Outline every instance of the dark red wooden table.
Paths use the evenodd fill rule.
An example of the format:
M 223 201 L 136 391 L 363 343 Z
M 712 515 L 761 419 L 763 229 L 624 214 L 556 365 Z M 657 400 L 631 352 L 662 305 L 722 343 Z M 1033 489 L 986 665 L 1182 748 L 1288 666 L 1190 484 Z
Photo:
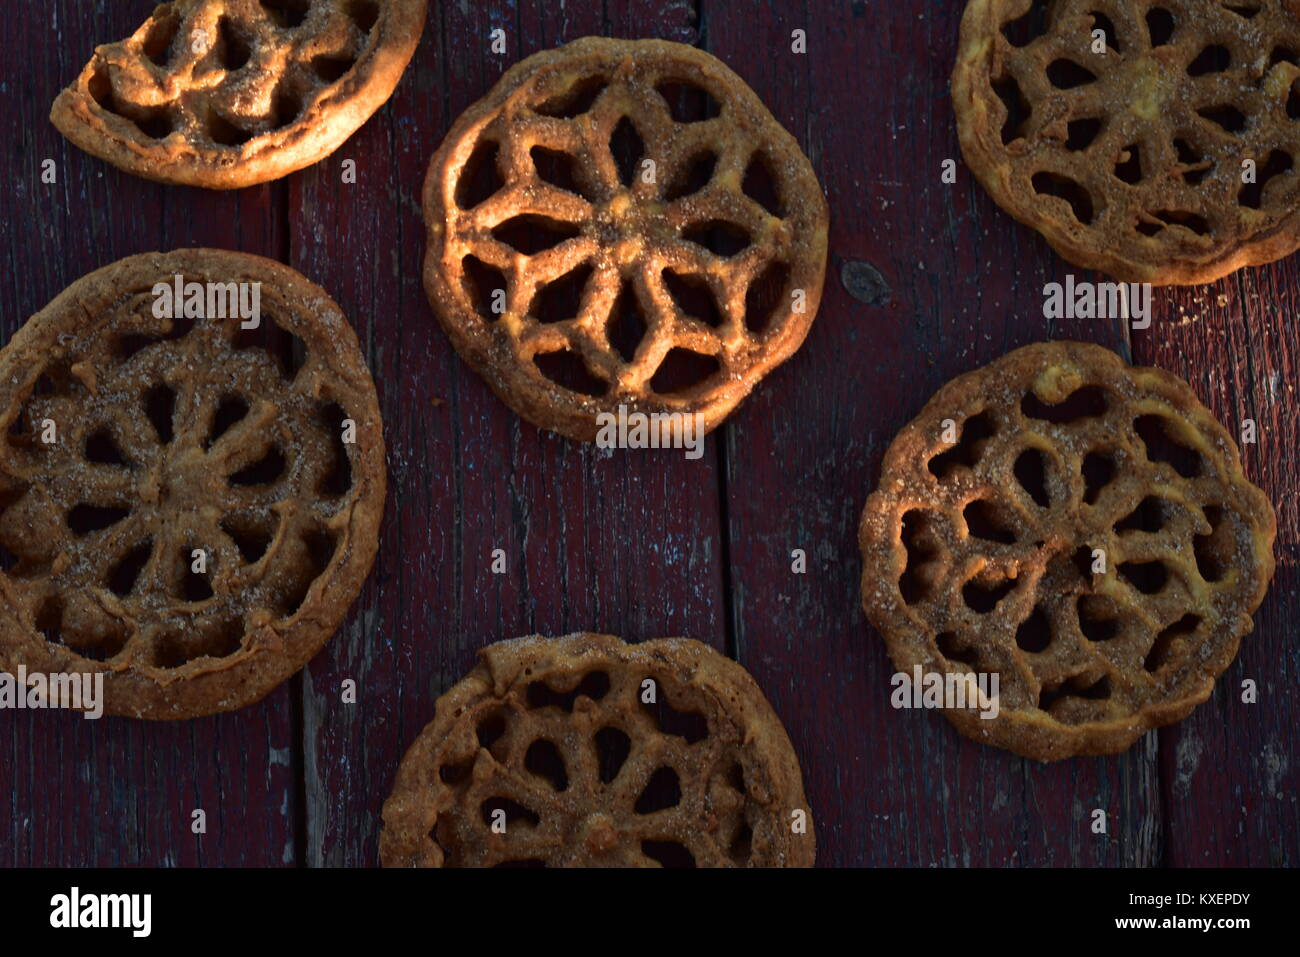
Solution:
M 254 708 L 177 725 L 82 719 L 67 713 L 0 712 L 0 865 L 375 865 L 379 814 L 401 754 L 484 643 L 521 634 L 600 630 L 635 638 L 685 634 L 710 642 L 742 661 L 769 695 L 802 760 L 824 865 L 1295 865 L 1300 855 L 1298 708 L 1300 546 L 1296 470 L 1299 257 L 1198 289 L 1159 291 L 1152 328 L 1131 335 L 1122 323 L 1045 321 L 1041 289 L 1070 270 L 1039 238 L 1000 213 L 962 166 L 955 186 L 940 182 L 941 163 L 959 154 L 947 88 L 962 3 L 919 0 L 824 2 L 434 0 L 421 48 L 393 100 L 331 158 L 282 182 L 229 194 L 165 187 L 127 176 L 69 146 L 46 121 L 50 103 L 98 45 L 130 34 L 152 7 L 149 0 L 53 0 L 6 9 L 8 38 L 0 48 L 0 112 L 5 122 L 0 220 L 7 260 L 0 304 L 5 337 L 79 275 L 131 253 L 198 245 L 259 252 L 290 264 L 331 291 L 357 328 L 379 388 L 389 450 L 390 496 L 376 569 L 345 625 L 307 671 Z M 1146 737 L 1124 756 L 1043 766 L 961 740 L 939 716 L 892 711 L 887 700 L 892 667 L 859 610 L 856 523 L 888 440 L 944 381 L 1024 344 L 1057 336 L 1090 340 L 1183 375 L 1233 432 L 1244 417 L 1258 420 L 1259 444 L 1245 448 L 1246 470 L 1279 507 L 1278 576 L 1239 657 L 1208 702 L 1180 725 Z M 821 314 L 802 352 L 768 379 L 692 463 L 678 453 L 604 452 L 539 432 L 515 417 L 455 355 L 433 319 L 419 283 L 424 234 L 417 198 L 427 162 L 452 121 L 521 56 L 588 34 L 663 37 L 703 46 L 738 70 L 805 147 L 831 200 L 831 265 Z M 489 573 L 494 548 L 506 550 L 510 574 Z M 342 679 L 358 681 L 358 704 L 340 703 Z M 490 53 L 492 29 L 506 30 L 509 54 Z M 1259 703 L 1239 702 L 1243 679 L 1259 683 Z M 792 30 L 807 30 L 807 54 L 791 53 Z M 55 160 L 58 184 L 40 183 L 42 160 Z M 807 551 L 807 574 L 790 573 L 794 548 Z M 195 808 L 207 811 L 207 834 L 190 833 Z M 357 183 L 341 183 L 344 159 L 357 161 Z M 1106 811 L 1107 834 L 1091 832 L 1094 808 Z

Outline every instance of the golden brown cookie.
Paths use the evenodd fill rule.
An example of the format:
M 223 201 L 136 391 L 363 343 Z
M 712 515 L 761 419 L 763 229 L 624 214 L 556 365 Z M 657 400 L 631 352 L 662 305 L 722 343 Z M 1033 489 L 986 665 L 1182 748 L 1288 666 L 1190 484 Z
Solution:
M 1130 367 L 1110 351 L 1088 344 L 1060 342 L 1027 346 L 947 384 L 897 436 L 884 457 L 879 488 L 867 501 L 860 528 L 863 606 L 901 673 L 999 675 L 999 713 L 990 721 L 976 708 L 944 712 L 964 736 L 1041 760 L 1124 751 L 1146 730 L 1177 721 L 1210 696 L 1216 678 L 1230 665 L 1272 578 L 1275 517 L 1267 497 L 1244 477 L 1237 446 L 1183 381 L 1158 369 Z
M 526 637 L 487 646 L 477 667 L 436 702 L 435 717 L 407 752 L 384 810 L 380 850 L 384 866 L 670 866 L 731 867 L 811 866 L 815 858 L 815 837 L 797 760 L 783 727 L 752 678 L 740 666 L 697 641 L 671 638 L 629 645 L 610 635 L 575 634 L 560 638 Z
M 485 98 L 460 117 L 430 164 L 422 201 L 429 236 L 423 277 L 431 305 L 457 350 L 507 404 L 532 423 L 578 440 L 594 440 L 601 412 L 699 413 L 712 429 L 774 368 L 799 349 L 817 312 L 826 265 L 828 212 L 817 178 L 798 145 L 740 78 L 708 53 L 676 43 L 588 38 L 530 57 L 512 68 Z
M 350 324 L 325 292 L 282 264 L 240 253 L 193 249 L 129 257 L 79 279 L 22 327 L 0 354 L 0 652 L 0 671 L 103 673 L 107 713 L 153 719 L 185 718 L 229 710 L 257 701 L 301 668 L 324 645 L 361 589 L 376 550 L 386 482 L 382 428 L 373 384 Z M 175 286 L 175 276 L 203 291 L 203 314 L 230 318 L 155 318 L 167 305 L 156 284 Z M 256 329 L 229 293 L 261 296 Z
M 239 188 L 273 180 L 312 164 L 333 152 L 389 98 L 414 52 L 424 24 L 427 0 L 177 0 L 161 4 L 129 39 L 99 47 L 76 81 L 55 99 L 50 120 L 74 145 L 131 173 L 157 181 L 219 189 Z
M 1274 261 L 1300 248 L 1300 175 L 1300 2 L 1283 0 L 970 0 L 963 18 L 953 91 L 962 150 L 970 167 L 1001 208 L 1043 234 L 1060 255 L 1078 266 L 1102 270 L 1121 280 L 1168 284 L 1208 283 L 1240 268 Z M 1247 160 L 1253 164 L 1253 181 L 1244 176 Z

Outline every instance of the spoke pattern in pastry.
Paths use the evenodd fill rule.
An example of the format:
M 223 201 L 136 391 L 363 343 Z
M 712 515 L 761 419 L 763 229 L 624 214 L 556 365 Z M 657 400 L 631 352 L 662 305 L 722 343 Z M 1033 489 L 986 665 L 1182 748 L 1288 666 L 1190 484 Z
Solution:
M 1105 348 L 1077 343 L 1048 343 L 1024 348 L 946 385 L 898 435 L 885 455 L 879 488 L 868 500 L 861 522 L 863 604 L 900 672 L 999 674 L 999 714 L 989 721 L 975 709 L 944 711 L 964 735 L 1042 760 L 1123 751 L 1144 731 L 1180 720 L 1211 694 L 1216 678 L 1230 665 L 1272 578 L 1275 517 L 1267 497 L 1244 477 L 1237 447 L 1182 380 L 1157 369 L 1129 367 Z M 956 429 L 956 443 L 944 443 L 947 429 Z
M 390 97 L 416 48 L 426 15 L 426 0 L 174 0 L 159 5 L 132 37 L 99 47 L 76 81 L 56 98 L 50 120 L 78 147 L 136 175 L 164 182 L 220 189 L 243 187 L 283 177 L 332 153 Z
M 674 866 L 679 867 L 812 866 L 816 844 L 796 759 L 785 731 L 752 678 L 740 666 L 696 641 L 669 638 L 632 646 L 608 635 L 576 634 L 556 639 L 534 637 L 496 643 L 483 650 L 481 664 L 438 701 L 434 720 L 419 736 L 403 760 L 393 793 L 384 806 L 381 856 L 385 866 Z M 807 829 L 799 831 L 799 811 Z
M 827 207 L 813 170 L 796 143 L 743 81 L 712 56 L 678 43 L 590 38 L 532 56 L 508 72 L 488 96 L 462 115 L 431 163 L 423 197 L 429 236 L 424 283 L 434 309 L 457 350 L 513 409 L 534 423 L 580 440 L 595 439 L 599 412 L 629 411 L 703 413 L 706 429 L 716 426 L 768 372 L 798 350 L 818 310 L 827 256 Z
M 1245 266 L 1271 262 L 1300 248 L 1300 170 L 1300 10 L 1285 0 L 970 0 L 964 14 L 953 92 L 962 149 L 972 170 L 1002 209 L 1042 233 L 1062 257 L 1079 266 L 1100 269 L 1122 280 L 1170 284 L 1207 283 Z M 1246 160 L 1254 164 L 1253 182 L 1244 176 Z
M 324 292 L 290 269 L 259 257 L 207 249 L 130 257 L 83 278 L 25 324 L 0 356 L 0 613 L 0 668 L 43 672 L 103 673 L 107 712 L 155 719 L 189 717 L 239 707 L 259 699 L 300 668 L 328 639 L 359 591 L 376 549 L 385 485 L 383 441 L 374 388 L 351 328 Z M 155 283 L 171 284 L 178 273 L 189 283 L 261 282 L 261 327 L 245 330 L 238 319 L 155 319 Z

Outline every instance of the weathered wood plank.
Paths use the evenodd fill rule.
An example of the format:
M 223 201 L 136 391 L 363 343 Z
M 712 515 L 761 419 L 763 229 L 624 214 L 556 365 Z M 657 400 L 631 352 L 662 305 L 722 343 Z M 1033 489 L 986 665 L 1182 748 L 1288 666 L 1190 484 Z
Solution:
M 325 283 L 351 317 L 367 347 L 381 397 L 390 463 L 390 497 L 377 568 L 353 618 L 311 669 L 306 715 L 309 862 L 313 864 L 375 864 L 380 810 L 404 750 L 432 715 L 434 700 L 472 666 L 478 649 L 491 641 L 523 634 L 600 630 L 635 639 L 685 633 L 723 646 L 725 626 L 716 462 L 712 447 L 703 459 L 688 463 L 680 453 L 605 452 L 545 434 L 519 420 L 457 356 L 438 327 L 420 287 L 425 235 L 418 201 L 427 163 L 451 123 L 524 54 L 594 33 L 681 35 L 688 27 L 688 8 L 665 15 L 652 3 L 568 4 L 442 4 L 394 101 L 329 161 L 301 175 L 292 198 L 293 264 Z M 360 702 L 355 708 L 338 705 L 337 685 L 344 676 L 359 680 Z M 358 159 L 358 185 L 340 185 L 337 165 L 346 155 Z M 507 574 L 490 574 L 491 553 L 498 547 L 507 553 Z M 491 53 L 490 34 L 505 29 L 509 55 Z
M 821 313 L 802 352 L 771 378 L 728 429 L 726 468 L 734 611 L 740 660 L 755 674 L 785 721 L 800 754 L 821 839 L 821 863 L 886 865 L 1141 864 L 1159 860 L 1160 815 L 1153 739 L 1119 759 L 1079 761 L 1044 767 L 960 739 L 939 715 L 896 712 L 887 704 L 893 667 L 859 608 L 856 527 L 864 499 L 877 481 L 881 454 L 896 432 L 945 381 L 1030 341 L 1076 336 L 1119 348 L 1125 343 L 1119 327 L 1052 324 L 1042 317 L 1042 285 L 1068 271 L 1043 242 L 1002 215 L 964 169 L 954 187 L 938 180 L 943 159 L 960 159 L 948 90 L 961 4 L 717 4 L 705 2 L 704 44 L 741 73 L 806 147 L 831 201 L 831 265 Z M 1088 813 L 1099 806 L 1109 814 L 1110 837 L 1092 836 Z M 808 575 L 790 574 L 792 548 L 808 552 Z M 808 54 L 791 53 L 791 31 L 807 29 Z M 853 264 L 866 262 L 879 272 L 883 284 Z
M 0 711 L 0 865 L 61 865 L 212 864 L 265 866 L 296 863 L 296 783 L 299 778 L 299 746 L 294 727 L 295 687 L 287 684 L 259 705 L 237 713 L 182 723 L 150 724 L 113 719 L 94 721 L 55 712 Z M 148 5 L 55 1 L 11 19 L 9 41 L 0 53 L 0 111 L 10 132 L 0 163 L 6 189 L 0 193 L 0 228 L 10 280 L 0 284 L 0 320 L 5 342 L 23 322 L 79 276 L 129 254 L 196 245 L 242 250 L 280 258 L 285 238 L 280 211 L 285 187 L 273 186 L 222 194 L 164 187 L 124 174 L 68 145 L 46 119 L 56 93 L 76 76 L 95 45 L 128 36 L 152 8 Z M 54 158 L 59 182 L 50 186 L 39 182 L 40 163 Z M 206 811 L 208 832 L 199 837 L 190 832 L 191 811 Z
M 1241 438 L 1244 419 L 1256 420 L 1259 442 L 1242 446 L 1246 475 L 1269 494 L 1278 515 L 1277 573 L 1268 598 L 1257 614 L 1255 631 L 1244 638 L 1237 660 L 1220 679 L 1212 698 L 1183 723 L 1161 732 L 1162 783 L 1167 810 L 1168 864 L 1175 866 L 1294 866 L 1300 858 L 1300 812 L 1295 797 L 1300 778 L 1297 684 L 1300 654 L 1295 637 L 1300 618 L 1296 587 L 1300 582 L 1300 518 L 1295 451 L 1300 442 L 1300 411 L 1296 396 L 1300 330 L 1296 323 L 1295 300 L 1300 261 L 1295 256 L 1266 268 L 1247 270 L 1211 286 L 1162 292 L 1166 307 L 1148 332 L 1135 336 L 1134 350 L 1140 362 L 1157 365 L 1183 376 L 1231 433 Z M 1252 679 L 1259 689 L 1257 704 L 1242 703 L 1242 681 Z

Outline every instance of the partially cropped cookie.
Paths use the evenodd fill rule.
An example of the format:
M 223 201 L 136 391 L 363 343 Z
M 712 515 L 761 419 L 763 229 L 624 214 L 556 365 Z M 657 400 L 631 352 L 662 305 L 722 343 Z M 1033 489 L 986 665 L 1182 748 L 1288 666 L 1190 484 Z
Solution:
M 328 641 L 360 590 L 376 551 L 386 483 L 382 429 L 373 383 L 349 323 L 326 293 L 291 269 L 254 255 L 196 249 L 130 257 L 81 278 L 23 326 L 0 354 L 0 671 L 103 675 L 106 713 L 153 719 L 185 718 L 229 710 L 257 701 L 301 668 Z
M 900 673 L 998 677 L 997 707 L 947 707 L 944 715 L 967 737 L 1041 760 L 1124 751 L 1146 730 L 1179 721 L 1209 697 L 1217 678 L 1231 663 L 1274 574 L 1275 514 L 1266 496 L 1245 478 L 1234 440 L 1180 379 L 1157 369 L 1131 367 L 1107 350 L 1089 344 L 1059 342 L 1025 347 L 944 386 L 886 450 L 879 487 L 867 501 L 860 528 L 863 604 Z
M 333 152 L 390 97 L 418 44 L 426 14 L 426 0 L 174 0 L 159 5 L 131 38 L 99 47 L 74 83 L 57 97 L 50 121 L 78 147 L 136 175 L 163 182 L 219 189 L 240 188 L 276 179 L 314 163 Z
M 385 866 L 462 867 L 780 867 L 811 866 L 815 858 L 815 838 L 797 761 L 783 727 L 752 678 L 740 666 L 693 639 L 665 639 L 630 645 L 607 635 L 575 634 L 558 639 L 532 637 L 500 642 L 483 649 L 481 663 L 437 702 L 434 719 L 407 752 L 384 810 L 380 851 Z
M 1043 234 L 1061 256 L 1078 266 L 1101 270 L 1121 280 L 1169 284 L 1208 283 L 1242 267 L 1275 261 L 1300 247 L 1300 8 L 1291 0 L 969 0 L 963 19 L 952 90 L 962 149 L 969 166 L 1002 209 Z
M 800 348 L 818 311 L 827 258 L 828 208 L 813 169 L 797 143 L 746 84 L 720 61 L 699 49 L 666 41 L 586 38 L 524 59 L 458 120 L 431 162 L 422 198 L 428 237 L 423 280 L 434 311 L 458 352 L 518 414 L 540 427 L 586 442 L 597 438 L 601 414 L 698 414 L 705 430 L 717 426 L 769 372 Z

